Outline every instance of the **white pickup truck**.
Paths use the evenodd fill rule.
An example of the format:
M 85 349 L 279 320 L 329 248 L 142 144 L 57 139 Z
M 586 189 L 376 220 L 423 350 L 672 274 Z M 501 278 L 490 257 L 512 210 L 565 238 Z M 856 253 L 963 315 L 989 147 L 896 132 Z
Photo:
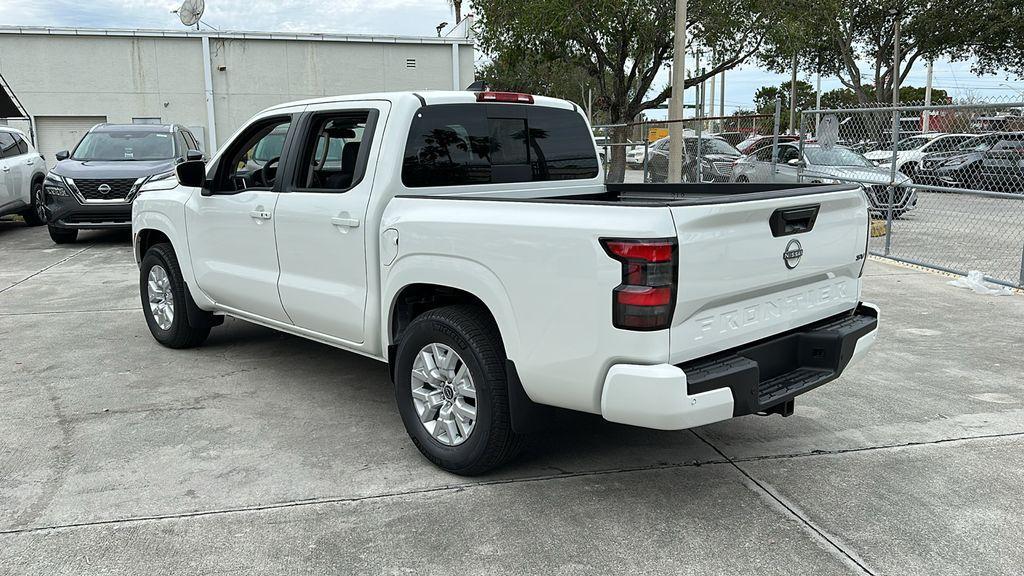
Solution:
M 133 208 L 133 238 L 146 321 L 157 342 L 173 348 L 197 346 L 226 314 L 389 363 L 398 407 L 410 437 L 427 459 L 456 474 L 478 474 L 508 461 L 553 406 L 598 414 L 610 421 L 659 429 L 685 429 L 752 413 L 792 413 L 794 397 L 838 377 L 875 339 L 879 310 L 860 301 L 869 221 L 865 193 L 856 185 L 690 184 L 605 185 L 588 123 L 575 104 L 555 99 L 500 92 L 422 92 L 333 97 L 275 106 L 256 115 L 205 166 L 198 151 L 177 167 L 176 177 L 150 181 L 141 189 Z

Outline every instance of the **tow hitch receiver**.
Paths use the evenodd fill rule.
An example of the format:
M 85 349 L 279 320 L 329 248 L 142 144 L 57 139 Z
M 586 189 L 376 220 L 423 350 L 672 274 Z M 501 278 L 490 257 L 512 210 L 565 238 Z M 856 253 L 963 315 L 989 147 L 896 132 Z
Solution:
M 790 417 L 794 412 L 795 399 L 791 399 L 768 408 L 762 413 L 765 415 L 778 414 L 784 417 Z

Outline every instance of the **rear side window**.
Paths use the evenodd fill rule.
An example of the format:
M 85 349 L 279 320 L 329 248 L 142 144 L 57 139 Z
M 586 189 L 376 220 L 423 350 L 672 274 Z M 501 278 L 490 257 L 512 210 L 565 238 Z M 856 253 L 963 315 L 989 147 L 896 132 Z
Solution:
M 580 179 L 590 179 L 598 176 L 598 162 L 592 138 L 581 116 L 570 110 L 520 105 L 453 104 L 428 106 L 420 109 L 413 120 L 404 156 L 402 180 L 409 188 L 441 186 Z
M 16 144 L 19 154 L 27 154 L 29 150 L 28 143 L 18 134 L 12 134 Z

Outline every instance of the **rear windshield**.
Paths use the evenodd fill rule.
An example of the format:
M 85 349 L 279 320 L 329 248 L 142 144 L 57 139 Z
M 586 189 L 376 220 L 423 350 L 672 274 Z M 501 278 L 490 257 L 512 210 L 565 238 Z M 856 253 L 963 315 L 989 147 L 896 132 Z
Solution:
M 118 131 L 116 132 L 91 132 L 86 135 L 75 149 L 72 159 L 86 161 L 129 161 L 162 160 L 175 157 L 174 143 L 171 132 L 135 131 Z
M 472 104 L 452 104 L 421 107 L 412 123 L 404 157 L 402 176 L 403 183 L 410 188 L 437 186 L 584 179 L 596 178 L 599 172 L 594 140 L 582 117 L 574 111 L 530 105 Z

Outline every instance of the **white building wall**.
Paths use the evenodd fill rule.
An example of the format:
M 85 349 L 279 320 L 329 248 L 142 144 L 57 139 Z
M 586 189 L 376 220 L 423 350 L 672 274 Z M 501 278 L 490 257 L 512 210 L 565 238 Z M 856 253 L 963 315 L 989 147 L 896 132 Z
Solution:
M 133 117 L 160 117 L 162 121 L 207 128 L 201 35 L 194 33 L 174 33 L 82 30 L 14 29 L 0 27 L 0 70 L 31 116 L 106 116 L 110 122 L 131 122 Z M 363 37 L 275 36 L 240 33 L 210 33 L 212 79 L 217 135 L 222 144 L 248 117 L 268 106 L 297 99 L 367 92 L 464 88 L 474 80 L 473 45 L 466 43 L 459 46 L 458 87 L 453 84 L 452 44 L 429 39 Z M 409 59 L 415 60 L 415 68 L 407 65 Z

